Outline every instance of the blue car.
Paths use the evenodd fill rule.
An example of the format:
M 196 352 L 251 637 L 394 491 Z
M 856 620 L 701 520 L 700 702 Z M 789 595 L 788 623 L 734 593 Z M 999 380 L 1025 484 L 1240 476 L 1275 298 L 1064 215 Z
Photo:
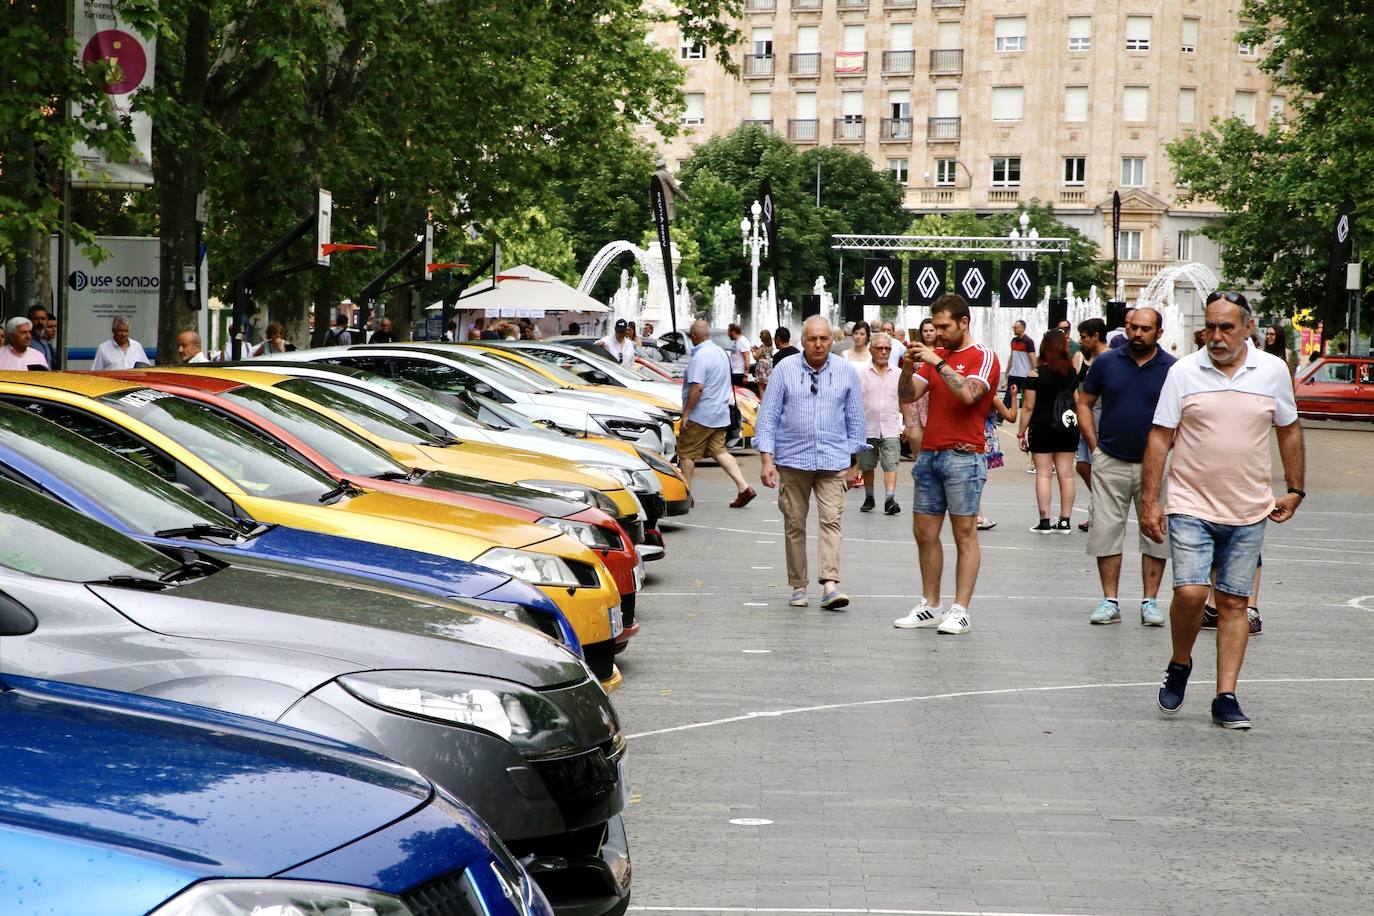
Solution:
M 48 681 L 0 675 L 0 911 L 9 916 L 234 916 L 269 913 L 308 916 L 553 916 L 541 892 L 501 843 L 471 811 L 409 768 L 327 738 L 199 707 Z M 0 635 L 23 622 L 0 595 Z
M 530 624 L 582 656 L 581 645 L 569 621 L 555 603 L 529 583 L 481 566 L 431 554 L 285 527 L 241 523 L 115 453 L 34 414 L 8 405 L 0 405 L 0 475 L 39 491 L 114 529 L 155 547 L 193 547 L 232 564 L 237 558 L 283 561 L 399 585 L 428 594 L 465 600 L 481 609 Z

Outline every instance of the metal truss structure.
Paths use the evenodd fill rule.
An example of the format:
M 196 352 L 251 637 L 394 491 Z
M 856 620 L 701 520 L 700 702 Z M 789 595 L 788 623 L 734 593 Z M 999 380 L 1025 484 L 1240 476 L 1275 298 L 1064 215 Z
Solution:
M 897 236 L 875 235 L 848 235 L 834 234 L 832 249 L 844 251 L 883 251 L 1008 253 L 1028 257 L 1037 254 L 1068 254 L 1069 238 L 1022 237 L 1014 239 L 1006 237 Z

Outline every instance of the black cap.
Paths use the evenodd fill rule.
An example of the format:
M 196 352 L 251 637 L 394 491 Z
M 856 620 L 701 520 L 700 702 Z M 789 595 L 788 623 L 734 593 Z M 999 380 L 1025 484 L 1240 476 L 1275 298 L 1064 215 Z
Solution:
M 614 325 L 614 330 L 618 332 L 628 330 L 628 322 L 624 319 L 618 319 Z

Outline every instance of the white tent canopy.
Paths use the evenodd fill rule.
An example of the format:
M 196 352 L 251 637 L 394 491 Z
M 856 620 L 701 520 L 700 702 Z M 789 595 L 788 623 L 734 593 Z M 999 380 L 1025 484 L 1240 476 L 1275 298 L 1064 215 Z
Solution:
M 484 281 L 465 290 L 457 304 L 457 310 L 484 310 L 490 317 L 539 317 L 549 312 L 605 313 L 609 310 L 607 306 L 586 295 L 552 275 L 526 265 L 501 271 L 494 280 Z M 435 303 L 427 309 L 431 311 L 442 309 L 442 303 Z

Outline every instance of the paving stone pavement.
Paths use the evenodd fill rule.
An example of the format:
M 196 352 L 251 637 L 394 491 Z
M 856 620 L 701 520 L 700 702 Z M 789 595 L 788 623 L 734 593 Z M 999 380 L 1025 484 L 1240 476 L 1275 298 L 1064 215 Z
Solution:
M 1374 912 L 1374 572 L 1374 471 L 1369 470 L 1370 431 L 1309 432 L 1311 497 L 1292 523 L 1269 527 L 1262 602 L 1266 633 L 1251 643 L 1238 695 L 1256 727 L 1249 733 L 1223 731 L 1209 722 L 1215 662 L 1207 632 L 1200 639 L 1191 693 L 1176 719 L 1159 716 L 1154 697 L 1169 650 L 1167 629 L 1143 629 L 1133 613 L 1139 587 L 1139 561 L 1126 552 L 1121 626 L 1087 625 L 1099 591 L 1083 534 L 1035 536 L 1031 478 L 1016 455 L 991 475 L 983 507 L 1000 525 L 986 534 L 971 634 L 955 637 L 892 628 L 919 590 L 908 517 L 858 513 L 859 493 L 850 494 L 844 519 L 843 587 L 855 600 L 844 613 L 807 609 L 788 608 L 779 511 L 768 490 L 743 511 L 726 507 L 733 491 L 718 468 L 699 468 L 695 511 L 668 534 L 669 559 L 654 564 L 639 609 L 644 631 L 620 659 L 626 682 L 614 699 L 629 734 L 633 799 L 627 817 L 635 865 L 634 913 L 1081 913 L 1146 914 Z M 909 462 L 899 473 L 899 500 L 910 505 Z M 952 588 L 953 553 L 947 532 L 946 593 Z M 758 478 L 753 456 L 740 461 L 751 481 Z M 767 819 L 766 826 L 732 825 L 743 818 Z

